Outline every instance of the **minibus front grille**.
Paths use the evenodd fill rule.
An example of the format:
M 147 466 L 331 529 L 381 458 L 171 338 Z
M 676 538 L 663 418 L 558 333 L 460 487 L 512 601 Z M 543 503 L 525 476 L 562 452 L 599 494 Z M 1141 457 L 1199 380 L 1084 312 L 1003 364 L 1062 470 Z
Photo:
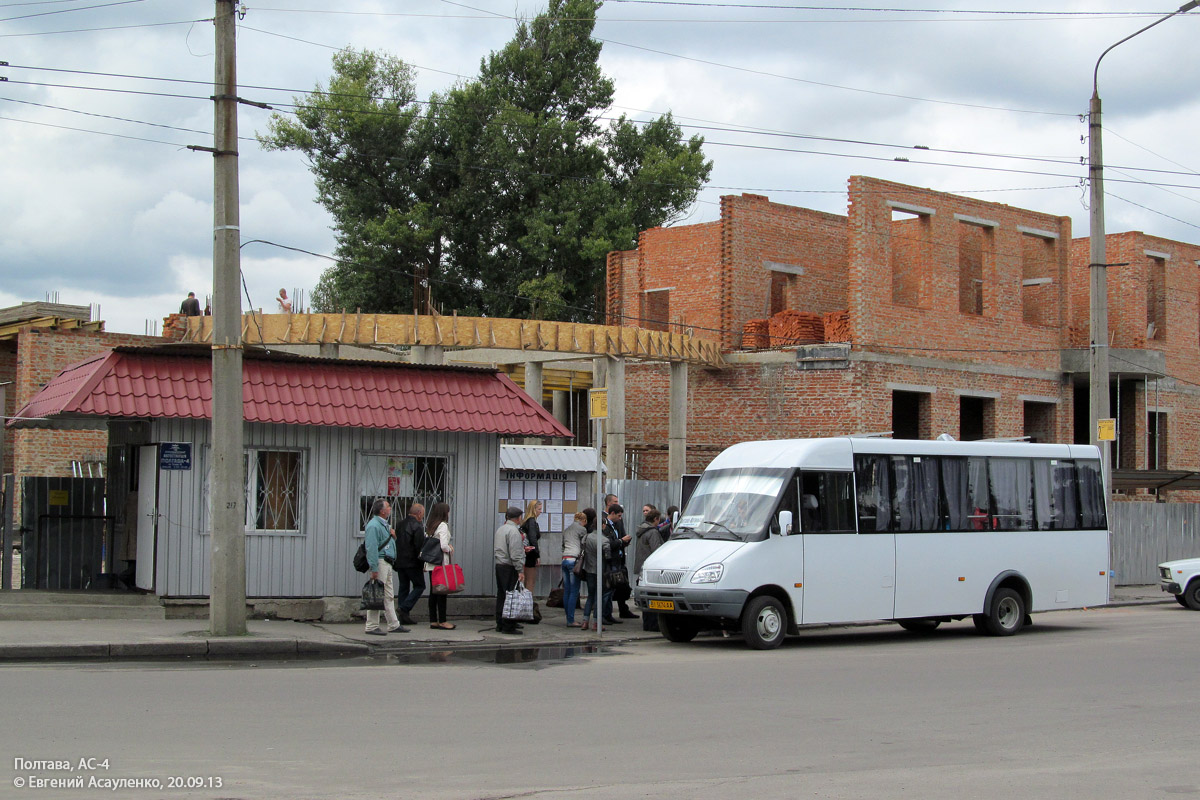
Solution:
M 685 574 L 685 570 L 656 570 L 650 569 L 645 571 L 645 579 L 647 584 L 662 585 L 676 585 L 681 582 Z

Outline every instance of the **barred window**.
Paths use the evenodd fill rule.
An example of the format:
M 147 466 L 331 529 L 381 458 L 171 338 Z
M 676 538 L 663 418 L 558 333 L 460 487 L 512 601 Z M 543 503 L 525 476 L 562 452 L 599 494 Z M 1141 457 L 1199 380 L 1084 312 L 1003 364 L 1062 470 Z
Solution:
M 393 508 L 393 516 L 403 519 L 412 503 L 421 503 L 428 510 L 435 502 L 446 502 L 452 505 L 450 459 L 443 456 L 426 456 L 361 452 L 357 455 L 356 476 L 360 506 L 360 518 L 359 531 L 363 530 L 370 519 L 370 508 L 376 498 L 386 499 Z
M 260 450 L 247 453 L 247 530 L 262 531 L 299 531 L 303 490 L 303 462 L 302 453 L 298 451 L 272 451 Z

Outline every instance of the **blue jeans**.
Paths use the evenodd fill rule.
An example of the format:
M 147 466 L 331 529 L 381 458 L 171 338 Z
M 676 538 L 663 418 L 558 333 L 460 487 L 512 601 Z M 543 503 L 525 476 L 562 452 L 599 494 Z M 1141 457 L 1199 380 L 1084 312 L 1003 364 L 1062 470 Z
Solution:
M 584 608 L 584 621 L 593 621 L 596 613 L 597 602 L 597 575 L 589 572 L 585 574 L 586 585 L 588 589 L 588 596 Z M 605 592 L 603 596 L 600 600 L 599 607 L 603 610 L 611 609 L 612 595 L 612 590 Z M 607 618 L 607 612 L 604 617 Z
M 574 573 L 575 558 L 563 558 L 561 567 L 564 591 L 563 600 L 567 624 L 573 624 L 578 600 L 580 593 L 580 577 Z

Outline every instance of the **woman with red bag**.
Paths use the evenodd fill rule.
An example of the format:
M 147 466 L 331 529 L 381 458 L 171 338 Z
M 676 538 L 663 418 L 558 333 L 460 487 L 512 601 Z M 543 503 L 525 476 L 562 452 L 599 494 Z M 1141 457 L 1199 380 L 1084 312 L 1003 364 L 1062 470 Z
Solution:
M 448 556 L 455 550 L 451 544 L 451 535 L 448 527 L 449 505 L 443 501 L 433 505 L 428 517 L 426 527 L 426 536 L 435 537 L 439 540 L 442 552 Z M 429 596 L 429 606 L 430 628 L 451 630 L 456 628 L 455 624 L 447 622 L 447 594 L 434 592 L 431 588 Z M 435 568 L 434 564 L 425 562 L 424 571 L 432 573 Z

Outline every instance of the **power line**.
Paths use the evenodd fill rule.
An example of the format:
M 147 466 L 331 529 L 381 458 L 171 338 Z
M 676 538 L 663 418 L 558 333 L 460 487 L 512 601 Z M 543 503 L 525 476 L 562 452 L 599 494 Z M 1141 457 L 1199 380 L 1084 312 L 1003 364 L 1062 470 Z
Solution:
M 33 13 L 6 18 L 0 18 L 0 22 L 7 22 L 38 17 L 48 16 L 96 9 L 128 4 L 144 2 L 144 0 L 114 0 L 113 2 L 109 2 L 97 5 L 78 7 Z
M 14 118 L 0 116 L 0 120 L 65 130 L 111 136 L 117 138 L 126 139 L 144 142 L 168 145 L 183 149 L 186 145 L 178 143 L 106 132 L 74 127 Z
M 190 25 L 202 22 L 212 22 L 213 18 L 203 18 L 199 19 L 170 22 L 147 23 L 113 26 L 50 31 L 0 34 L 0 38 L 31 37 L 78 33 L 86 33 L 148 28 L 186 24 Z

